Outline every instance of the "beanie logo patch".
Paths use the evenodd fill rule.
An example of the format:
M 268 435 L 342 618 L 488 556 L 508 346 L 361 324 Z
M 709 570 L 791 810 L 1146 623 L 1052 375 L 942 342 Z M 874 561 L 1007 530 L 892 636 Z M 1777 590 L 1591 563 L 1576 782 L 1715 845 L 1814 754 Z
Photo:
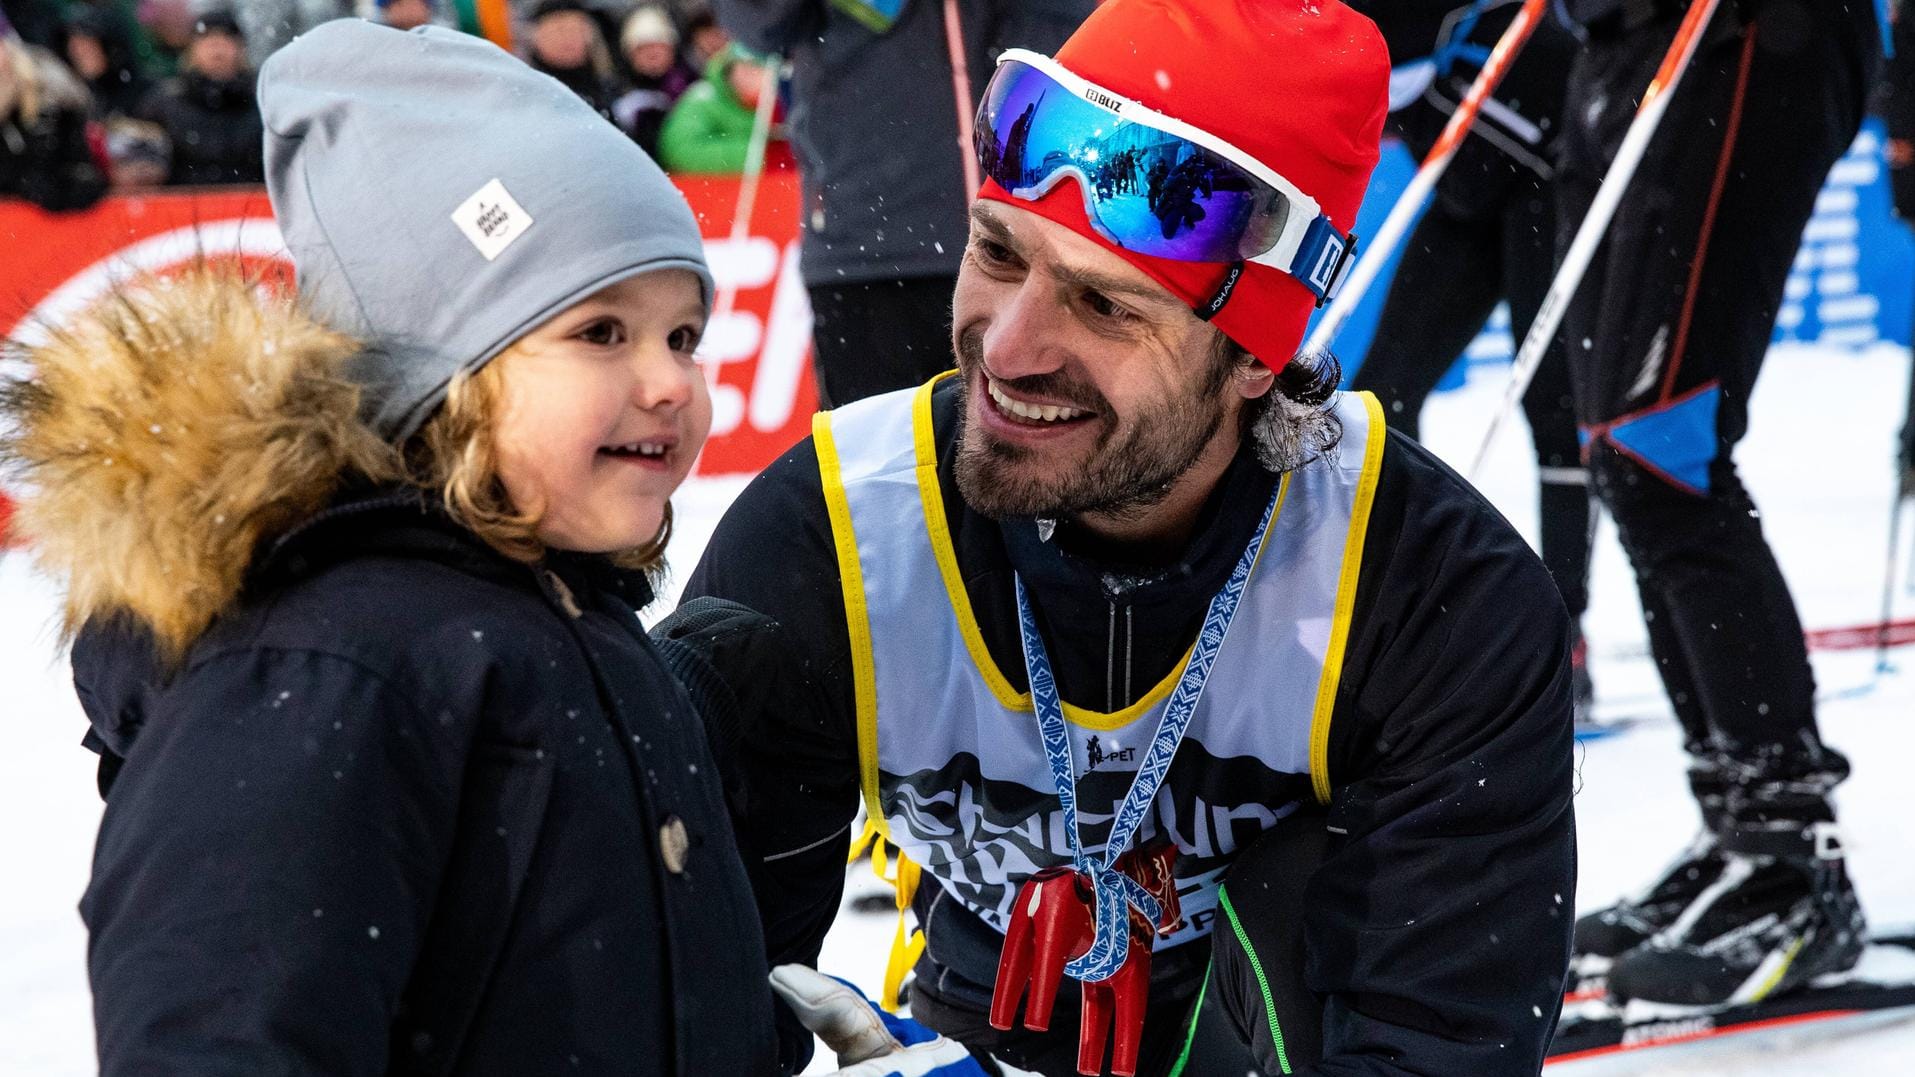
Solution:
M 508 192 L 499 179 L 494 178 L 463 202 L 451 215 L 452 220 L 487 261 L 493 261 L 528 230 L 533 220 Z

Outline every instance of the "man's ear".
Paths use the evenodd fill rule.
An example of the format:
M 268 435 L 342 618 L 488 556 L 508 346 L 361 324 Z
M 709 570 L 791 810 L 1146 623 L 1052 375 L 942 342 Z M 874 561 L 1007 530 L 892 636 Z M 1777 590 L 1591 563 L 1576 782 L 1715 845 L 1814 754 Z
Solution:
M 1247 400 L 1257 399 L 1267 394 L 1274 387 L 1276 376 L 1274 371 L 1260 362 L 1246 355 L 1245 360 L 1237 369 L 1233 381 L 1240 395 Z

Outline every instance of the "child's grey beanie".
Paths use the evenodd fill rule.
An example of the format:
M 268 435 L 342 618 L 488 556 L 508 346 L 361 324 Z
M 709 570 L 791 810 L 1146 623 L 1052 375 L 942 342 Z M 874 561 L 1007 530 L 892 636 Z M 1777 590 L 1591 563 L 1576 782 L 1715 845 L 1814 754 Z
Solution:
M 364 341 L 367 350 L 351 373 L 368 391 L 363 414 L 380 435 L 396 442 L 416 433 L 442 401 L 455 373 L 476 370 L 530 330 L 601 288 L 640 273 L 679 267 L 700 275 L 708 303 L 713 289 L 696 220 L 681 194 L 646 153 L 566 87 L 483 39 L 434 26 L 403 32 L 354 18 L 319 25 L 270 57 L 259 78 L 267 184 L 275 215 L 294 259 L 299 297 L 321 322 Z

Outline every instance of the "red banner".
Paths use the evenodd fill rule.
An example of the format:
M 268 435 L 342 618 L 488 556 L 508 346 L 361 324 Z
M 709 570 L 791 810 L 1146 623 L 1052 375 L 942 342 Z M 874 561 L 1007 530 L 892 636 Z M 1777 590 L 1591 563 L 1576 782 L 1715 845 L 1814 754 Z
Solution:
M 759 188 L 749 229 L 738 240 L 732 236 L 740 185 L 736 178 L 679 177 L 677 181 L 698 217 L 721 298 L 736 289 L 728 310 L 716 311 L 701 350 L 713 396 L 714 430 L 697 468 L 700 475 L 755 473 L 808 433 L 815 401 L 810 362 L 810 307 L 798 270 L 798 185 L 795 173 L 765 175 Z M 80 214 L 49 214 L 22 202 L 0 201 L 0 336 L 33 341 L 104 294 L 114 283 L 143 272 L 166 272 L 201 256 L 238 260 L 260 270 L 288 270 L 287 253 L 264 192 L 256 189 L 226 189 L 116 197 Z M 9 509 L 0 495 L 0 535 Z

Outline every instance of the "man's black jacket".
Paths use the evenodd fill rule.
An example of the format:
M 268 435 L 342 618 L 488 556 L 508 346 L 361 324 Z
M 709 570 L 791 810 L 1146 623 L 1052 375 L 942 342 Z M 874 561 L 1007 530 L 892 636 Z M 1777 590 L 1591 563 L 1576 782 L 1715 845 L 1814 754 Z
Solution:
M 1325 1000 L 1326 1058 L 1311 1074 L 1535 1074 L 1557 1012 L 1568 955 L 1575 885 L 1568 621 L 1544 567 L 1510 526 L 1471 488 L 1411 440 L 1391 435 L 1382 459 L 1347 653 L 1330 730 L 1331 850 L 1307 889 L 1305 980 Z M 744 726 L 732 732 L 730 786 L 774 961 L 814 961 L 840 902 L 846 830 L 860 799 L 848 631 L 814 445 L 807 439 L 750 484 L 718 527 L 677 614 L 654 630 L 702 649 L 736 701 Z M 1277 479 L 1243 451 L 1208 503 L 1190 546 L 1174 564 L 1146 566 L 1103 563 L 1074 546 L 1068 523 L 1047 543 L 1031 521 L 994 522 L 962 504 L 951 471 L 959 389 L 955 381 L 937 390 L 933 407 L 943 491 L 961 573 L 991 654 L 1019 691 L 1026 690 L 1011 579 L 1015 568 L 1029 588 L 1065 699 L 1089 708 L 1121 709 L 1165 676 L 1187 651 L 1209 603 L 1239 557 Z M 994 969 L 997 953 L 942 955 L 935 924 L 920 981 L 948 984 L 947 965 Z M 1204 967 L 1202 953 L 1156 963 L 1153 989 L 1176 993 Z M 733 601 L 764 616 L 725 610 L 701 597 Z

